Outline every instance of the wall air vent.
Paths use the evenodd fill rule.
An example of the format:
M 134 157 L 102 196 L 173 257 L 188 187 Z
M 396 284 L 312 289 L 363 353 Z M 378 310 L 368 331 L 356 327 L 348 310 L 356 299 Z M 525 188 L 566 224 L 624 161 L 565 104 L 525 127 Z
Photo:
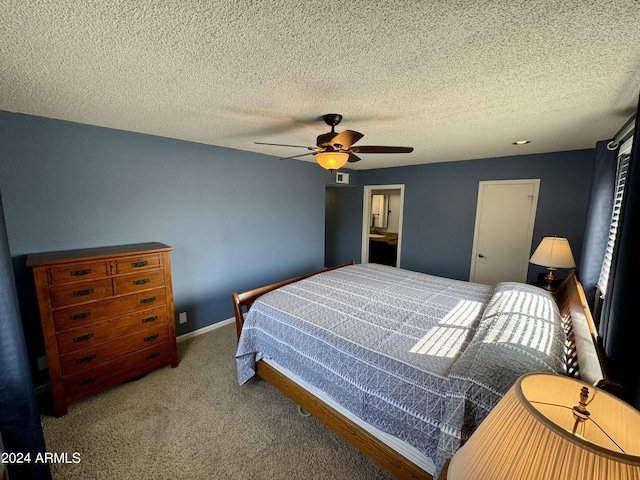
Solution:
M 340 172 L 336 172 L 335 182 L 338 184 L 349 184 L 349 174 L 347 173 Z

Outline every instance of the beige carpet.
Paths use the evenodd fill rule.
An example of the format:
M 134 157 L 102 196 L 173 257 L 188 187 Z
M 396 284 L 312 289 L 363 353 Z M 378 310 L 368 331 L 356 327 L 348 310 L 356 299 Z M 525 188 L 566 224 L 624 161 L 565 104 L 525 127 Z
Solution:
M 235 377 L 235 325 L 228 325 L 178 344 L 180 363 L 179 368 L 164 367 L 137 381 L 125 384 L 70 405 L 68 414 L 60 418 L 51 417 L 46 393 L 41 400 L 42 421 L 47 451 L 59 453 L 80 453 L 80 463 L 51 465 L 54 479 L 295 479 L 390 479 L 386 473 L 312 417 L 300 417 L 295 405 L 271 386 L 257 378 L 240 387 Z

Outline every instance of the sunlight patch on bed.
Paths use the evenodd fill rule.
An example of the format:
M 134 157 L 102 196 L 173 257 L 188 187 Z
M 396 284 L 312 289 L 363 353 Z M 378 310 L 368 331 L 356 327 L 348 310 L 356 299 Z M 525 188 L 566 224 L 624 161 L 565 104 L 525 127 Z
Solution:
M 463 340 L 466 335 L 466 330 L 458 328 L 444 327 L 436 326 L 429 330 L 410 350 L 411 353 L 453 358 L 459 351 Z
M 494 295 L 495 301 L 487 308 L 485 315 L 489 316 L 497 314 L 501 312 L 506 312 L 521 313 L 533 315 L 540 317 L 547 318 L 552 314 L 553 307 L 551 301 L 538 295 L 535 295 L 529 292 L 515 291 L 502 291 Z
M 480 302 L 465 300 L 461 300 L 454 308 L 445 315 L 438 326 L 431 328 L 410 350 L 410 352 L 425 355 L 429 355 L 452 358 L 458 354 L 461 346 L 463 343 L 468 331 L 468 327 L 474 322 L 480 313 L 482 306 Z
M 476 301 L 464 300 L 460 300 L 456 306 L 450 311 L 446 315 L 441 321 L 440 323 L 447 325 L 452 325 L 462 327 L 468 327 L 473 323 L 474 323 L 480 312 L 482 307 L 482 303 Z
M 552 342 L 554 335 L 554 326 L 549 322 L 544 320 L 536 319 L 526 316 L 521 316 L 514 325 L 513 319 L 501 319 L 495 324 L 496 328 L 489 333 L 484 341 L 486 343 L 505 343 L 516 344 L 535 349 L 546 354 L 550 353 Z
M 506 292 L 511 294 L 507 307 L 502 306 L 504 313 L 497 313 L 493 324 L 484 341 L 486 343 L 504 343 L 517 344 L 549 354 L 552 346 L 555 330 L 554 324 L 550 321 L 542 319 L 553 315 L 551 302 L 527 292 L 520 292 L 516 295 L 511 292 Z

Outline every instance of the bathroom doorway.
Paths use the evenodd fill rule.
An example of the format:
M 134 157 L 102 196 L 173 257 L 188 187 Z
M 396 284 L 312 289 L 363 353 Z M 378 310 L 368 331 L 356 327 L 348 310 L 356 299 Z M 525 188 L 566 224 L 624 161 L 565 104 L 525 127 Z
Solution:
M 362 231 L 362 246 L 361 255 L 362 263 L 379 263 L 399 267 L 401 259 L 402 226 L 404 199 L 404 184 L 394 184 L 392 185 L 376 185 L 364 187 Z

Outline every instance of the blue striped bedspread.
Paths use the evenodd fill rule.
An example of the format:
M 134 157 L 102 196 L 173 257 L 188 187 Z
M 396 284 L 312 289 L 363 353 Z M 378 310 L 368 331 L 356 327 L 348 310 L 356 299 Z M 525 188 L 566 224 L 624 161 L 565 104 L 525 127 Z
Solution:
M 255 375 L 255 362 L 264 357 L 270 358 L 329 395 L 337 402 L 368 423 L 411 444 L 434 461 L 438 472 L 446 458 L 450 458 L 521 375 L 534 371 L 563 373 L 565 336 L 556 304 L 551 295 L 537 287 L 511 282 L 499 284 L 495 287 L 444 278 L 376 264 L 357 264 L 316 275 L 265 294 L 254 303 L 246 317 L 236 356 L 238 380 L 242 384 Z

